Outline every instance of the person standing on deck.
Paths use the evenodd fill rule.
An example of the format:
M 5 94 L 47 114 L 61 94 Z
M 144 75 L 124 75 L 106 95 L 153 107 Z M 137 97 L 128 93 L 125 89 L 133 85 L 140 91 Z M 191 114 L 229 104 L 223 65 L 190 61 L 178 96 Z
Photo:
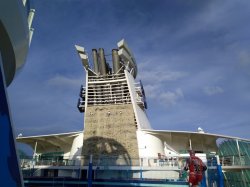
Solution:
M 203 163 L 201 159 L 195 156 L 195 151 L 191 150 L 189 152 L 190 156 L 187 160 L 184 169 L 186 171 L 190 170 L 189 171 L 189 179 L 188 181 L 190 186 L 193 187 L 198 187 L 202 180 L 204 172 L 207 168 L 205 164 Z

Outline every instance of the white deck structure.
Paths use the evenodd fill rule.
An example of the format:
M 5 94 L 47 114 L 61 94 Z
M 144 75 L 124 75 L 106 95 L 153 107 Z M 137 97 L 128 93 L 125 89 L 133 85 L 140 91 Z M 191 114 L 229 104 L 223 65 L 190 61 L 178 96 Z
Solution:
M 75 46 L 82 61 L 82 64 L 86 71 L 86 86 L 81 88 L 79 104 L 78 107 L 81 112 L 85 112 L 85 124 L 96 120 L 86 116 L 95 114 L 86 114 L 90 107 L 98 107 L 115 106 L 132 105 L 132 109 L 134 116 L 132 126 L 135 130 L 136 136 L 136 145 L 139 158 L 128 157 L 132 164 L 125 163 L 120 157 L 103 157 L 98 153 L 99 159 L 93 167 L 97 170 L 104 170 L 104 169 L 124 171 L 129 169 L 134 170 L 133 178 L 139 178 L 140 172 L 143 168 L 143 175 L 145 178 L 158 179 L 178 179 L 185 160 L 188 156 L 187 151 L 191 149 L 196 151 L 198 156 L 207 164 L 209 157 L 218 157 L 219 152 L 219 140 L 223 139 L 246 142 L 250 142 L 250 140 L 222 135 L 206 133 L 202 131 L 196 132 L 179 131 L 153 130 L 145 112 L 147 107 L 144 90 L 141 82 L 136 82 L 137 68 L 134 56 L 123 39 L 118 44 L 118 49 L 113 51 L 113 70 L 110 69 L 105 60 L 104 51 L 100 48 L 98 57 L 97 50 L 93 49 L 94 69 L 90 67 L 87 53 L 83 47 Z M 107 136 L 99 128 L 88 130 L 87 136 L 83 131 L 58 134 L 23 137 L 18 137 L 17 141 L 30 145 L 34 149 L 33 161 L 31 164 L 23 159 L 22 167 L 27 168 L 31 167 L 39 169 L 38 176 L 44 176 L 43 170 L 48 169 L 58 170 L 57 176 L 64 176 L 77 177 L 75 170 L 79 168 L 83 170 L 87 168 L 86 162 L 81 162 L 88 156 L 82 154 L 86 148 L 83 140 L 92 132 L 92 136 L 103 137 Z M 103 142 L 102 146 L 107 146 L 111 150 L 118 148 L 113 144 Z M 107 110 L 104 114 L 107 116 L 113 115 L 111 111 Z M 49 153 L 55 153 L 55 155 L 46 159 Z M 244 169 L 239 165 L 231 166 L 240 169 Z M 245 165 L 246 169 L 250 169 L 249 165 Z M 106 126 L 98 126 L 101 128 L 106 128 Z M 103 113 L 98 113 L 96 118 Z M 228 165 L 223 168 L 228 170 Z M 101 120 L 107 120 L 104 116 Z M 89 124 L 95 126 L 95 122 Z M 104 178 L 107 176 L 99 174 Z M 105 137 L 111 139 L 115 137 Z M 122 147 L 130 146 L 126 144 Z M 123 141 L 117 143 L 123 144 Z M 95 143 L 91 142 L 93 147 Z

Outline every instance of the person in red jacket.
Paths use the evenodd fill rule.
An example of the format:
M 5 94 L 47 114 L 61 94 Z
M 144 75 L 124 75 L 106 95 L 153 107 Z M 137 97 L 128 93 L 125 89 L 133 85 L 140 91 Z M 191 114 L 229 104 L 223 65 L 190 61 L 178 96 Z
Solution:
M 189 181 L 190 186 L 194 187 L 198 186 L 201 182 L 203 177 L 203 174 L 204 172 L 207 168 L 200 158 L 199 158 L 195 156 L 195 152 L 192 150 L 189 151 L 190 156 L 187 160 L 185 165 L 184 170 L 189 170 L 189 178 L 188 183 Z

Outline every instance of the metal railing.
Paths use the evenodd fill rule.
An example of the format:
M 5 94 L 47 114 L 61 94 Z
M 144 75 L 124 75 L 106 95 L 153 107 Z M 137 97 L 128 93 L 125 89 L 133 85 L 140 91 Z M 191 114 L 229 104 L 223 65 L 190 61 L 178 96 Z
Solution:
M 133 166 L 154 167 L 172 167 L 179 168 L 183 167 L 183 163 L 185 162 L 185 158 L 180 158 L 160 159 L 156 157 L 154 158 L 144 158 L 112 157 L 101 157 L 99 158 L 93 158 L 93 165 L 96 166 Z M 41 158 L 37 157 L 33 158 L 32 157 L 26 158 L 21 158 L 20 160 L 21 168 L 24 168 L 40 166 L 87 166 L 89 163 L 89 157 L 79 156 L 75 158 L 65 157 L 61 158 L 57 157 Z
M 98 180 L 123 181 L 135 180 L 143 182 L 144 181 L 164 181 L 166 182 L 171 181 L 175 182 L 182 181 L 187 181 L 188 173 L 183 168 L 186 162 L 186 158 L 182 157 L 162 158 L 157 157 L 151 158 L 140 158 L 118 157 L 102 157 L 98 158 L 93 158 L 93 167 L 92 180 L 97 182 Z M 66 157 L 62 159 L 58 159 L 63 157 L 38 158 L 29 158 L 21 159 L 21 164 L 24 178 L 31 177 L 32 180 L 37 178 L 47 180 L 53 179 L 55 181 L 67 176 L 67 178 L 63 179 L 63 183 L 69 180 L 79 179 L 83 185 L 81 180 L 85 180 L 87 175 L 88 168 L 89 160 L 89 156 L 78 156 L 74 158 Z M 217 160 L 215 157 L 207 158 L 207 164 L 208 168 L 207 173 L 207 180 L 210 186 L 217 185 L 219 180 L 217 172 Z M 250 165 L 250 159 L 246 156 L 240 156 L 232 156 L 220 157 L 220 162 L 222 166 L 235 166 Z M 44 177 L 44 172 L 41 171 L 47 168 L 51 173 Z M 61 172 L 66 171 L 64 166 L 74 166 L 68 168 L 71 172 L 69 175 L 69 171 L 64 174 Z M 226 184 L 228 183 L 227 178 L 224 178 Z M 61 173 L 54 173 L 57 169 Z
M 117 157 L 109 157 L 101 156 L 103 157 L 93 158 L 93 164 L 97 166 L 134 166 L 157 167 L 175 167 L 180 168 L 184 167 L 185 160 L 187 159 L 182 157 L 164 158 L 153 157 L 151 158 L 139 158 Z M 77 166 L 81 165 L 84 166 L 88 165 L 89 161 L 89 156 L 77 156 L 73 158 L 71 157 L 64 157 L 66 156 L 60 158 L 55 156 L 56 157 L 37 157 L 33 158 L 31 157 L 21 158 L 20 163 L 22 168 L 33 166 Z M 228 156 L 220 157 L 220 164 L 223 166 L 250 166 L 250 159 L 248 156 L 244 156 L 238 157 L 240 156 L 231 155 L 233 156 Z M 217 166 L 217 162 L 215 157 L 207 158 L 207 166 Z
M 249 157 L 244 155 L 245 156 L 237 156 L 233 155 L 231 156 L 226 156 L 220 157 L 220 161 L 222 166 L 250 166 L 250 159 Z

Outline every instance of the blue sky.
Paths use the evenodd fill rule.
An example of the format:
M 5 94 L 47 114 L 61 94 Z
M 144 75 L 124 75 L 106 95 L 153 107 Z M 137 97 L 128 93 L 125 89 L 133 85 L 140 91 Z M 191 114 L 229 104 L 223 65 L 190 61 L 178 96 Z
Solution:
M 79 113 L 76 106 L 81 83 L 85 85 L 85 73 L 73 45 L 77 44 L 84 46 L 90 53 L 92 48 L 104 48 L 106 54 L 110 54 L 118 41 L 124 37 L 134 54 L 138 65 L 139 74 L 137 78 L 142 80 L 145 90 L 149 109 L 147 113 L 153 129 L 170 130 L 183 130 L 196 131 L 198 127 L 202 127 L 205 132 L 214 133 L 250 138 L 250 27 L 249 23 L 250 11 L 250 1 L 246 0 L 236 1 L 230 0 L 226 1 L 170 0 L 97 0 L 88 1 L 82 0 L 37 0 L 32 2 L 36 10 L 33 26 L 35 30 L 26 64 L 8 89 L 13 119 L 17 134 L 21 133 L 25 136 L 32 135 L 78 131 L 83 129 L 83 114 Z

